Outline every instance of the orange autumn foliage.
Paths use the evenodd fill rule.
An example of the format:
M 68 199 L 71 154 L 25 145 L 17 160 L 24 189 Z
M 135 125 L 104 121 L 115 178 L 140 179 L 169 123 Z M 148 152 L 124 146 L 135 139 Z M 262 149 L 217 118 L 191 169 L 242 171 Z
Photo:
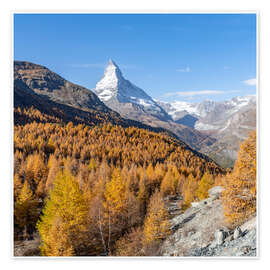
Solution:
M 236 162 L 232 173 L 227 176 L 224 180 L 224 184 L 225 190 L 222 197 L 223 201 L 224 208 L 224 212 L 227 222 L 233 226 L 241 224 L 256 212 L 256 144 L 256 131 L 250 133 L 248 139 L 241 144 L 240 149 L 238 154 L 238 158 Z

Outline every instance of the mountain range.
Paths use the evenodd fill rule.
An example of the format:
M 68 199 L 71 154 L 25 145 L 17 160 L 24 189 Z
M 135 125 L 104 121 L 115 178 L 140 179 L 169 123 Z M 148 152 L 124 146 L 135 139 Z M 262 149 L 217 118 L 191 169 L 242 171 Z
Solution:
M 207 100 L 200 103 L 176 102 L 171 103 L 163 102 L 158 102 L 177 123 L 185 124 L 195 129 L 216 139 L 216 142 L 211 145 L 205 146 L 200 149 L 200 151 L 208 155 L 222 165 L 228 167 L 233 166 L 234 161 L 237 157 L 237 154 L 241 141 L 247 139 L 248 133 L 256 128 L 256 96 L 246 96 L 242 97 L 234 97 L 233 99 L 220 102 L 211 101 Z
M 100 99 L 110 108 L 116 111 L 123 117 L 129 119 L 137 120 L 145 124 L 155 127 L 162 127 L 174 133 L 179 139 L 184 141 L 193 148 L 208 155 L 223 166 L 228 167 L 232 167 L 237 155 L 241 141 L 247 138 L 249 131 L 256 129 L 256 96 L 235 97 L 233 99 L 221 102 L 206 100 L 200 103 L 191 103 L 180 101 L 170 103 L 153 99 L 143 90 L 124 78 L 122 72 L 115 62 L 110 60 L 105 70 L 103 78 L 97 84 L 94 90 Z
M 165 132 L 171 136 L 175 137 L 196 151 L 207 155 L 224 167 L 232 167 L 241 141 L 247 138 L 248 132 L 256 128 L 256 96 L 236 97 L 228 101 L 220 102 L 206 100 L 200 103 L 191 103 L 179 101 L 170 103 L 153 99 L 142 89 L 125 79 L 119 67 L 114 61 L 110 60 L 105 70 L 103 77 L 92 91 L 79 85 L 71 83 L 47 68 L 43 66 L 24 61 L 14 61 L 14 107 L 38 109 L 42 113 L 51 117 L 56 117 L 61 122 L 70 122 L 97 125 L 107 122 L 125 127 L 133 126 L 159 132 Z M 23 124 L 31 121 L 29 114 L 19 114 L 15 109 L 15 124 Z
M 132 126 L 146 129 L 157 132 L 163 132 L 170 133 L 166 130 L 158 127 L 156 128 L 142 124 L 141 122 L 123 118 L 116 112 L 107 107 L 97 96 L 95 93 L 79 85 L 71 83 L 47 68 L 43 66 L 29 62 L 23 61 L 14 61 L 14 120 L 15 124 L 23 124 L 34 121 L 42 122 L 40 118 L 35 117 L 33 112 L 27 113 L 19 113 L 18 108 L 27 110 L 32 109 L 37 110 L 47 117 L 44 122 L 59 122 L 63 123 L 72 122 L 76 124 L 99 125 L 110 122 L 109 123 L 126 127 Z M 171 132 L 170 136 L 175 136 Z
M 103 78 L 98 82 L 94 91 L 98 96 L 108 107 L 117 112 L 123 117 L 127 119 L 132 119 L 154 127 L 162 127 L 172 132 L 181 140 L 185 142 L 194 149 L 199 151 L 201 148 L 214 143 L 215 139 L 188 126 L 177 123 L 172 118 L 161 105 L 152 98 L 143 90 L 124 78 L 120 69 L 114 61 L 110 60 L 105 70 Z

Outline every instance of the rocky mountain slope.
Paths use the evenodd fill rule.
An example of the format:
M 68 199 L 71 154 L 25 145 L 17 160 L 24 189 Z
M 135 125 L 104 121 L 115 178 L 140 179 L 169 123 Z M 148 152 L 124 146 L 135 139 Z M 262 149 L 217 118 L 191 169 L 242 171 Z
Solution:
M 153 99 L 143 90 L 133 84 L 124 78 L 120 69 L 114 61 L 110 60 L 105 70 L 103 78 L 96 85 L 95 91 L 99 98 L 110 108 L 118 112 L 123 118 L 136 120 L 153 127 L 161 127 L 171 131 L 180 139 L 196 150 L 200 151 L 201 148 L 213 144 L 216 140 L 207 134 L 204 134 L 199 131 L 185 125 L 175 122 L 167 112 Z
M 215 187 L 209 190 L 209 198 L 199 202 L 194 202 L 191 207 L 182 214 L 178 215 L 171 219 L 173 234 L 164 241 L 160 251 L 163 256 L 256 256 L 256 251 L 257 247 L 256 240 L 256 217 L 253 217 L 239 228 L 229 229 L 224 221 L 223 208 L 221 201 L 219 197 L 222 191 L 222 187 Z
M 239 148 L 240 142 L 247 139 L 248 133 L 256 128 L 256 96 L 246 96 L 244 97 L 238 97 L 222 102 L 216 102 L 207 100 L 200 103 L 176 102 L 171 103 L 158 101 L 158 104 L 164 108 L 167 112 L 173 118 L 175 122 L 183 124 L 193 128 L 216 139 L 216 142 L 210 145 L 204 146 L 199 150 L 208 155 L 222 165 L 228 167 L 232 167 L 235 159 L 236 159 Z
M 110 111 L 99 99 L 94 93 L 83 87 L 72 83 L 66 80 L 57 74 L 42 66 L 28 62 L 15 61 L 14 66 L 14 80 L 15 82 L 19 81 L 24 83 L 29 88 L 37 94 L 41 95 L 46 96 L 52 101 L 74 107 L 81 108 L 89 108 L 93 109 L 97 111 L 108 112 Z
M 44 115 L 49 116 L 42 122 L 63 122 L 65 123 L 70 121 L 76 124 L 81 123 L 89 125 L 95 125 L 107 122 L 125 127 L 132 126 L 146 129 L 158 132 L 165 132 L 175 137 L 175 135 L 162 128 L 148 126 L 140 122 L 123 118 L 116 112 L 107 107 L 93 92 L 81 86 L 71 83 L 47 68 L 36 64 L 24 61 L 15 61 L 14 64 L 14 120 L 15 124 L 23 124 L 31 122 L 34 120 L 40 122 L 41 120 L 36 118 L 32 113 L 26 113 L 22 110 L 18 111 L 17 108 L 26 109 L 34 108 Z
M 217 140 L 215 143 L 208 147 L 208 146 L 202 148 L 201 151 L 205 153 L 220 163 L 229 166 L 234 166 L 232 161 L 236 160 L 239 147 L 240 143 L 247 138 L 250 131 L 256 129 L 256 105 L 249 107 L 245 107 L 231 115 L 225 122 L 223 128 L 217 129 L 216 133 L 212 134 Z

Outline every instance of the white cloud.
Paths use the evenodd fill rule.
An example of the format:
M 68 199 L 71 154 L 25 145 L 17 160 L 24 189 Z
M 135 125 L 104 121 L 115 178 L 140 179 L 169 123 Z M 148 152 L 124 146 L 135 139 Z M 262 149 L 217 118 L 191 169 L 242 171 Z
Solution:
M 220 95 L 230 93 L 240 92 L 237 90 L 224 91 L 222 90 L 201 90 L 199 91 L 185 91 L 173 92 L 164 94 L 164 96 L 168 97 L 173 96 L 190 97 L 204 95 Z
M 245 83 L 247 85 L 248 85 L 252 86 L 257 84 L 257 79 L 256 78 L 253 78 L 249 79 L 242 82 Z
M 183 69 L 178 69 L 175 71 L 180 72 L 190 72 L 191 71 L 189 67 L 187 67 Z

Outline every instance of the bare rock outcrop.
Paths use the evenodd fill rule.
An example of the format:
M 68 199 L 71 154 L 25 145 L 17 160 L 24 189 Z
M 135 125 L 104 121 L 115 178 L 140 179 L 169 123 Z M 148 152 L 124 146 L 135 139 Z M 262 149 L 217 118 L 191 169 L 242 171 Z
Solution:
M 161 254 L 164 256 L 223 256 L 227 257 L 234 256 L 256 256 L 256 219 L 255 217 L 234 230 L 227 229 L 224 217 L 222 203 L 220 199 L 220 195 L 222 191 L 222 187 L 215 187 L 209 190 L 209 198 L 201 201 L 192 203 L 192 206 L 186 210 L 183 214 L 178 215 L 171 219 L 172 228 L 173 234 L 164 241 L 161 248 Z
M 217 197 L 218 191 L 210 193 L 210 197 L 202 201 L 193 203 L 191 207 L 187 209 L 184 213 L 176 216 L 171 220 L 173 234 L 168 238 L 164 242 L 161 248 L 161 254 L 164 256 L 188 256 L 191 250 L 209 245 L 215 238 L 214 235 L 215 231 L 225 226 L 224 221 L 223 209 L 221 201 Z M 220 188 L 217 189 L 221 190 Z

